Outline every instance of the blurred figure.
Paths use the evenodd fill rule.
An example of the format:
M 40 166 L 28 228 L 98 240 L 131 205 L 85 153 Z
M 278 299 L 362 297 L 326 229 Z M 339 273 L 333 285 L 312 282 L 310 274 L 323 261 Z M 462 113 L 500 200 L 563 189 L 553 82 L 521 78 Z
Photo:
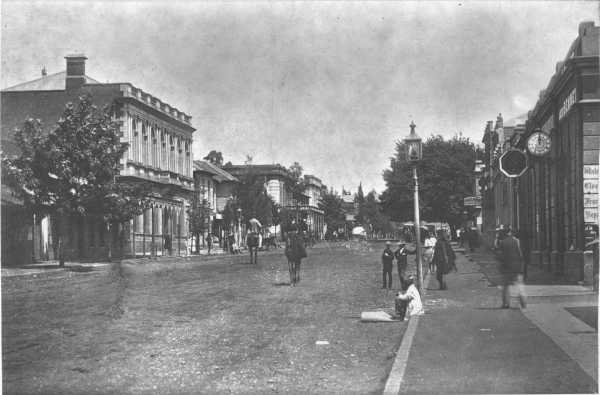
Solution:
M 523 257 L 519 241 L 513 235 L 511 227 L 506 229 L 506 236 L 499 243 L 500 262 L 501 260 L 500 271 L 503 275 L 502 308 L 506 309 L 510 308 L 510 286 L 514 284 L 516 286 L 517 292 L 520 302 L 521 308 L 526 309 L 526 296 L 524 291 L 523 274 Z
M 398 249 L 394 252 L 394 256 L 396 260 L 398 273 L 401 287 L 402 290 L 406 290 L 408 286 L 407 280 L 405 275 L 407 267 L 407 254 L 415 254 L 417 250 L 409 251 L 405 246 L 407 245 L 403 242 L 398 242 Z
M 440 290 L 446 290 L 447 286 L 443 276 L 448 274 L 452 268 L 456 270 L 455 261 L 455 255 L 450 245 L 446 239 L 442 230 L 438 230 L 437 235 L 437 241 L 434 248 L 434 254 L 432 260 L 436 267 L 436 277 L 439 283 Z

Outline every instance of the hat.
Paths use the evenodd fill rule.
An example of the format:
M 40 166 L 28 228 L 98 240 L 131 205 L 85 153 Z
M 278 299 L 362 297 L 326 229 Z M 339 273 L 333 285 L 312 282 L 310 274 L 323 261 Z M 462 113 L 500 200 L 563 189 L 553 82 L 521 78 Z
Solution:
M 407 243 L 401 241 L 396 244 L 399 246 L 403 246 Z
M 391 244 L 391 242 L 390 241 L 386 241 L 386 246 L 390 246 Z

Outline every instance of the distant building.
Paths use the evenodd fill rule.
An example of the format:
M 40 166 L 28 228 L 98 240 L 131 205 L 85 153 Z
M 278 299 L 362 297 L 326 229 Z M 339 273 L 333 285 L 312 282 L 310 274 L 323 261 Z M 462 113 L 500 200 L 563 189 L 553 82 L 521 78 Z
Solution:
M 108 242 L 113 244 L 113 253 L 117 255 L 185 254 L 187 250 L 188 227 L 187 214 L 190 198 L 194 188 L 192 174 L 192 138 L 194 130 L 190 116 L 129 83 L 101 83 L 85 75 L 86 56 L 79 54 L 66 56 L 66 71 L 48 75 L 43 69 L 41 78 L 1 90 L 1 135 L 3 152 L 15 155 L 18 151 L 13 140 L 13 130 L 30 117 L 40 119 L 46 131 L 53 128 L 68 102 L 77 102 L 81 94 L 90 94 L 96 106 L 115 105 L 115 117 L 121 124 L 121 141 L 129 143 L 129 148 L 121 160 L 122 169 L 119 182 L 145 183 L 150 187 L 152 204 L 143 214 L 126 224 L 113 235 L 108 235 L 99 221 L 86 217 L 68 219 L 68 234 L 64 243 L 67 259 L 105 257 Z M 51 219 L 40 219 L 32 231 L 30 219 L 23 216 L 20 206 L 3 187 L 2 200 L 2 264 L 26 262 L 32 257 L 36 259 L 54 259 Z M 14 233 L 15 226 L 24 230 Z
M 223 211 L 228 201 L 233 198 L 235 184 L 239 183 L 238 179 L 219 167 L 212 164 L 206 161 L 194 161 L 194 176 L 195 192 L 199 196 L 198 202 L 206 201 L 210 212 L 210 218 L 208 219 L 207 228 L 204 236 L 210 234 L 217 235 L 221 240 L 226 236 L 224 233 L 228 228 L 222 223 L 223 215 Z
M 318 206 L 320 195 L 317 196 L 317 190 L 324 188 L 321 182 L 316 176 L 306 176 L 305 180 L 306 188 L 304 192 L 295 196 L 291 188 L 294 181 L 290 172 L 284 167 L 278 164 L 272 165 L 234 165 L 224 166 L 223 169 L 235 177 L 242 181 L 246 175 L 251 173 L 256 176 L 262 177 L 264 183 L 268 194 L 278 206 L 294 210 L 297 208 L 302 215 L 302 219 L 307 221 L 309 231 L 319 238 L 323 238 L 323 229 L 324 223 L 323 212 Z

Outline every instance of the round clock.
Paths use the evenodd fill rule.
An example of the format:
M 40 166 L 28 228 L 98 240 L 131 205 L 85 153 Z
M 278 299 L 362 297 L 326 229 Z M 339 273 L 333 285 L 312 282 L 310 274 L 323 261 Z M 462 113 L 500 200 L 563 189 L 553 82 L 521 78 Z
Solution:
M 547 134 L 542 131 L 534 131 L 529 137 L 527 141 L 527 146 L 528 150 L 532 155 L 541 156 L 545 155 L 550 151 L 551 147 L 551 137 Z

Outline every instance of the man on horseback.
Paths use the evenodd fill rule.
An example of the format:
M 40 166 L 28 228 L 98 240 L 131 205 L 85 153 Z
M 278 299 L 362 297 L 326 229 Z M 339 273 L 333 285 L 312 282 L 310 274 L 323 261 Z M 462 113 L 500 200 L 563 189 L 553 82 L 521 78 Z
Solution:
M 288 232 L 286 241 L 285 254 L 288 260 L 290 275 L 290 284 L 293 288 L 300 280 L 300 270 L 301 260 L 307 256 L 306 250 L 304 244 L 302 237 L 298 233 L 298 228 L 293 224 L 288 230 Z

